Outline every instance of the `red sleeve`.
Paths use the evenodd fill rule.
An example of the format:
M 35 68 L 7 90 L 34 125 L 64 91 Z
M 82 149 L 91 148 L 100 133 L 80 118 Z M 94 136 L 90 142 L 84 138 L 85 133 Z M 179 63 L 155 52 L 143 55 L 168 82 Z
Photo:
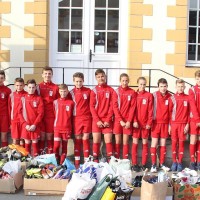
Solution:
M 171 124 L 172 117 L 172 113 L 173 107 L 174 106 L 171 98 L 172 96 L 169 98 L 169 123 Z
M 154 95 L 150 94 L 148 106 L 148 116 L 147 125 L 151 126 L 152 125 L 153 117 L 153 96 Z
M 116 118 L 120 121 L 124 120 L 123 119 L 123 118 L 120 112 L 118 102 L 118 95 L 116 91 L 114 91 L 113 94 L 113 110 L 115 115 L 115 119 Z
M 9 125 L 11 125 L 11 108 L 12 110 L 11 105 L 12 107 L 11 102 L 11 95 L 13 94 L 10 94 L 8 98 L 8 109 L 9 121 Z
M 111 95 L 109 108 L 107 117 L 105 121 L 108 122 L 110 122 L 112 120 L 113 114 L 113 95 L 114 91 L 111 87 Z
M 24 99 L 26 98 L 22 97 L 20 103 L 19 104 L 18 111 L 18 115 L 20 119 L 20 121 L 23 125 L 25 123 L 27 126 L 27 123 L 24 118 L 23 115 L 23 106 L 22 102 L 26 100 Z
M 90 109 L 93 119 L 93 120 L 98 121 L 100 121 L 100 119 L 95 108 L 96 104 L 96 93 L 92 90 L 90 94 Z
M 134 92 L 131 100 L 130 113 L 129 111 L 128 121 L 131 122 L 133 122 L 131 121 L 135 118 L 134 115 L 135 117 L 136 105 L 136 93 Z
M 194 120 L 198 123 L 200 123 L 200 118 L 196 103 L 194 91 L 191 90 L 193 89 L 189 89 L 189 97 L 190 107 Z
M 37 113 L 38 114 L 37 117 L 34 122 L 33 125 L 37 125 L 36 126 L 41 122 L 44 115 L 44 107 L 43 102 L 41 96 L 39 99 L 39 103 Z

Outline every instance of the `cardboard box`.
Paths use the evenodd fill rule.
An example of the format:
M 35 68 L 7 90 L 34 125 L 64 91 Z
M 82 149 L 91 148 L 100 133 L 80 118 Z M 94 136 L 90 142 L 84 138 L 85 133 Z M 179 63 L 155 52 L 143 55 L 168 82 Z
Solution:
M 24 194 L 27 195 L 60 195 L 64 195 L 65 191 L 66 191 L 66 187 L 69 181 L 67 180 L 69 179 L 30 179 L 24 178 Z
M 28 168 L 29 162 L 21 162 L 21 167 L 23 172 L 25 173 L 27 166 Z
M 23 171 L 19 172 L 11 179 L 0 179 L 0 193 L 15 193 L 23 184 L 23 172 L 21 172 Z

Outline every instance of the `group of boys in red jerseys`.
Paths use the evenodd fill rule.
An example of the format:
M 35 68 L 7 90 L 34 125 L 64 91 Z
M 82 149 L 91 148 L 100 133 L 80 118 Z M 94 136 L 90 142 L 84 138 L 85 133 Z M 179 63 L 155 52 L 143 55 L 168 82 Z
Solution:
M 184 151 L 184 142 L 186 139 L 186 134 L 190 132 L 190 157 L 191 161 L 190 166 L 191 169 L 200 170 L 200 70 L 195 73 L 196 86 L 189 88 L 189 95 L 184 94 L 185 86 L 185 82 L 181 79 L 176 80 L 176 94 L 173 95 L 168 92 L 168 84 L 166 79 L 162 78 L 158 80 L 158 90 L 152 94 L 145 90 L 147 80 L 143 77 L 139 77 L 137 81 L 138 85 L 137 91 L 135 91 L 128 86 L 129 82 L 129 76 L 125 73 L 120 74 L 120 86 L 115 90 L 106 84 L 106 75 L 103 69 L 97 69 L 95 73 L 97 84 L 92 90 L 83 86 L 84 81 L 84 77 L 83 73 L 78 72 L 73 75 L 74 88 L 69 92 L 67 84 L 62 84 L 58 86 L 52 83 L 53 71 L 51 67 L 44 67 L 42 72 L 43 82 L 37 85 L 34 79 L 27 80 L 27 93 L 24 89 L 25 86 L 23 78 L 15 78 L 15 91 L 11 92 L 9 88 L 4 85 L 5 77 L 5 72 L 0 70 L 0 122 L 1 146 L 3 147 L 8 145 L 7 133 L 11 127 L 11 134 L 14 144 L 19 144 L 23 146 L 35 157 L 47 148 L 47 153 L 55 153 L 56 157 L 62 164 L 67 155 L 67 143 L 73 132 L 74 135 L 74 146 L 75 166 L 79 167 L 82 148 L 84 159 L 88 158 L 90 153 L 90 146 L 89 137 L 91 132 L 93 139 L 93 153 L 94 161 L 98 162 L 100 154 L 100 147 L 102 134 L 103 134 L 106 147 L 106 152 L 108 160 L 114 154 L 116 158 L 120 158 L 121 143 L 123 146 L 122 158 L 126 159 L 129 158 L 129 140 L 131 135 L 133 139 L 131 155 L 132 163 L 132 170 L 138 171 L 142 168 L 146 168 L 148 153 L 148 139 L 151 133 L 151 148 L 150 148 L 152 164 L 151 171 L 156 173 L 157 150 L 159 146 L 160 153 L 159 160 L 160 168 L 165 170 L 169 169 L 165 166 L 166 144 L 166 140 L 171 134 L 172 146 L 172 162 L 171 171 L 180 171 L 183 169 L 182 162 Z M 138 143 L 140 138 L 142 138 L 142 166 L 138 166 Z M 112 137 L 114 133 L 115 139 L 115 143 L 113 146 Z

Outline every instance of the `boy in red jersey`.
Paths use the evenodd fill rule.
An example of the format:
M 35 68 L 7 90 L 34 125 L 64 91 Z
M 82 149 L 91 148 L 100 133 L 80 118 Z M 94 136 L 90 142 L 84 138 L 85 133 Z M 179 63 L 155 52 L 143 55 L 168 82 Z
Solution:
M 190 168 L 193 170 L 197 169 L 200 170 L 200 70 L 199 70 L 195 72 L 195 75 L 196 85 L 189 89 L 189 96 L 191 109 L 190 120 L 190 161 L 191 159 Z M 196 157 L 195 159 L 195 155 L 196 153 Z
M 167 91 L 168 85 L 167 80 L 163 78 L 162 78 L 158 80 L 158 91 L 153 93 L 154 100 L 153 119 L 153 123 L 151 133 L 152 140 L 151 143 L 151 155 L 152 163 L 151 172 L 157 172 L 156 165 L 156 150 L 158 145 L 158 141 L 160 137 L 160 168 L 164 170 L 169 170 L 169 168 L 165 167 L 164 164 L 166 152 L 166 140 L 169 136 L 168 132 L 169 120 L 169 97 L 172 95 Z
M 9 115 L 8 100 L 9 96 L 11 92 L 11 91 L 8 87 L 4 85 L 5 77 L 5 72 L 2 70 L 0 70 L 0 125 L 1 143 L 1 147 L 7 146 L 8 144 L 8 140 L 7 135 L 9 128 Z
M 112 133 L 113 121 L 112 123 L 113 111 L 112 98 L 114 90 L 109 86 L 106 83 L 106 75 L 103 69 L 97 69 L 95 73 L 95 75 L 98 85 L 91 91 L 90 102 L 90 108 L 92 115 L 92 122 L 93 144 L 93 151 L 94 161 L 98 161 L 100 149 L 101 138 L 101 134 L 104 134 L 104 139 L 105 141 L 108 160 L 113 153 L 112 144 Z
M 137 158 L 138 144 L 139 138 L 142 138 L 142 165 L 142 169 L 145 169 L 148 155 L 148 143 L 149 131 L 152 125 L 153 111 L 153 98 L 152 94 L 146 91 L 145 92 L 146 82 L 147 82 L 145 77 L 140 77 L 137 79 L 138 87 L 137 95 L 136 116 L 134 117 L 133 130 L 133 134 L 132 155 L 132 161 L 133 167 L 132 165 L 132 170 L 137 171 L 141 170 L 140 169 L 138 165 Z
M 22 137 L 25 141 L 25 148 L 31 155 L 31 148 L 33 151 L 33 156 L 37 156 L 38 154 L 38 139 L 40 136 L 40 129 L 41 125 L 40 124 L 42 120 L 44 113 L 44 107 L 43 102 L 41 97 L 35 94 L 36 88 L 36 83 L 34 79 L 32 79 L 27 81 L 27 94 L 25 94 L 25 96 L 21 98 L 21 103 L 20 103 L 18 112 L 19 112 L 20 121 L 22 124 Z
M 71 91 L 70 93 L 72 97 L 72 99 L 74 103 L 73 122 L 73 130 L 75 135 L 74 146 L 75 164 L 76 168 L 78 168 L 80 161 L 81 147 L 83 143 L 83 151 L 84 159 L 88 158 L 89 156 L 90 145 L 89 142 L 89 135 L 92 131 L 92 119 L 90 109 L 90 95 L 91 91 L 90 89 L 83 86 L 84 78 L 84 77 L 83 73 L 79 72 L 78 72 L 73 75 L 73 81 L 75 86 Z
M 186 135 L 189 129 L 189 119 L 190 111 L 189 100 L 189 96 L 185 94 L 184 93 L 185 88 L 185 84 L 184 80 L 180 79 L 179 79 L 177 80 L 176 81 L 176 87 L 177 93 L 173 95 L 169 98 L 169 104 L 170 120 L 169 133 L 171 134 L 172 144 L 172 155 L 173 163 L 171 167 L 172 172 L 173 171 L 182 171 L 183 167 L 182 166 L 182 162 L 184 151 L 184 142 L 186 139 Z M 177 147 L 178 149 L 178 156 L 177 153 Z
M 41 135 L 39 143 L 40 152 L 44 150 L 45 146 L 45 140 L 47 141 L 48 153 L 52 153 L 53 149 L 53 134 L 54 128 L 53 126 L 55 117 L 54 116 L 53 105 L 53 101 L 57 99 L 59 97 L 58 86 L 53 83 L 52 84 L 53 71 L 51 67 L 46 66 L 46 67 L 43 68 L 42 76 L 43 78 L 43 82 L 38 85 L 37 89 L 38 95 L 40 95 L 42 97 L 44 104 L 44 116 L 41 126 L 42 124 L 41 131 Z
M 22 125 L 20 122 L 20 120 L 18 112 L 18 108 L 21 102 L 21 98 L 25 96 L 27 93 L 24 89 L 25 85 L 24 83 L 24 79 L 22 78 L 16 78 L 15 81 L 14 85 L 15 87 L 15 91 L 10 94 L 9 99 L 9 111 L 11 123 L 11 135 L 13 142 L 13 144 L 19 144 L 22 146 L 24 146 L 24 141 L 21 139 Z
M 115 116 L 114 121 L 114 127 L 113 132 L 115 135 L 115 157 L 118 158 L 120 157 L 121 136 L 123 136 L 123 159 L 128 159 L 129 151 L 129 137 L 132 133 L 132 125 L 133 117 L 135 113 L 136 103 L 136 94 L 134 90 L 128 87 L 129 80 L 129 76 L 125 73 L 120 74 L 120 80 L 121 86 L 115 90 L 114 94 L 113 95 L 113 108 Z
M 62 84 L 59 86 L 59 90 L 60 98 L 59 98 L 53 102 L 55 116 L 54 127 L 54 148 L 53 150 L 58 160 L 60 159 L 60 163 L 61 165 L 64 161 L 66 157 L 67 153 L 67 144 L 68 140 L 71 136 L 72 132 L 72 121 L 73 109 L 74 105 L 73 101 L 67 98 L 69 92 L 66 84 Z M 62 140 L 62 149 L 61 158 L 59 155 L 59 150 L 61 143 Z

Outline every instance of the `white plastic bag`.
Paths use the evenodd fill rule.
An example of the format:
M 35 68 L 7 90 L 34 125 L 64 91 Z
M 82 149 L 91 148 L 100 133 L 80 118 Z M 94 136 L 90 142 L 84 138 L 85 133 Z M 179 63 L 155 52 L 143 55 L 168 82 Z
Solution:
M 96 180 L 94 179 L 90 179 L 90 174 L 86 173 L 83 174 L 75 173 L 72 176 L 72 178 L 68 185 L 67 185 L 65 193 L 62 199 L 63 200 L 73 200 L 82 199 L 86 199 L 91 192 L 96 183 Z
M 19 160 L 15 161 L 10 161 L 4 164 L 6 165 L 3 166 L 3 170 L 8 173 L 13 177 L 15 177 L 13 176 L 21 170 L 21 161 Z
M 121 188 L 124 189 L 129 188 L 129 185 L 128 187 L 127 183 L 130 184 L 132 183 L 132 174 L 131 170 L 126 170 L 118 168 L 117 167 L 116 175 L 119 180 L 120 180 L 121 184 Z

